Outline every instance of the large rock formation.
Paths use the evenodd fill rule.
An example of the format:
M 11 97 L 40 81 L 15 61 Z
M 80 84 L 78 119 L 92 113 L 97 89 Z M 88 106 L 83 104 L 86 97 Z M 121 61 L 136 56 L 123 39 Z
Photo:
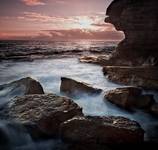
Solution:
M 104 21 L 110 23 L 115 26 L 117 30 L 119 30 L 123 31 L 125 35 L 125 39 L 119 44 L 111 59 L 111 63 L 117 65 L 143 65 L 141 64 L 148 65 L 158 65 L 158 46 L 157 42 L 158 38 L 158 27 L 157 29 L 158 21 L 158 1 L 156 0 L 114 0 L 108 8 L 106 13 L 108 17 Z
M 23 97 L 17 97 L 4 108 L 5 112 L 6 118 L 8 118 L 25 125 L 30 129 L 32 129 L 31 133 L 35 133 L 34 129 L 35 131 L 40 130 L 43 134 L 47 135 L 54 136 L 58 135 L 59 127 L 61 123 L 65 121 L 74 117 L 74 116 L 83 115 L 82 113 L 82 109 L 74 102 L 70 99 L 65 97 L 61 97 L 53 94 L 36 94 L 32 95 L 28 95 Z M 36 126 L 35 127 L 35 128 L 32 127 Z
M 121 84 L 136 86 L 138 86 L 142 87 L 146 89 L 157 89 L 158 91 L 158 68 L 156 67 L 140 67 L 116 66 L 105 66 L 104 68 L 103 66 L 103 71 L 104 75 L 106 75 L 108 79 L 114 82 Z
M 93 116 L 95 117 L 75 117 L 65 122 L 61 125 L 61 136 L 64 141 L 72 142 L 76 143 L 80 143 L 85 144 L 83 143 L 108 144 L 118 144 L 125 143 L 123 144 L 132 143 L 138 143 L 143 141 L 144 137 L 144 132 L 141 128 L 139 124 L 134 121 L 121 117 L 97 117 Z

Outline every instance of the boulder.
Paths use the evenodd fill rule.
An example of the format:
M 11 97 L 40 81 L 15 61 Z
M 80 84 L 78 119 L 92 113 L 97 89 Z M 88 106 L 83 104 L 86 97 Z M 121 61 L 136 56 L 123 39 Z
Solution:
M 106 117 L 91 117 L 87 116 L 89 117 L 75 117 L 61 124 L 61 127 L 60 134 L 63 141 L 77 143 L 84 143 L 103 144 L 109 144 L 138 143 L 143 141 L 144 137 L 144 132 L 138 123 L 122 117 L 116 117 L 112 116 Z
M 16 96 L 19 96 L 31 94 L 44 94 L 44 91 L 42 85 L 37 81 L 29 77 L 27 77 L 16 81 L 14 81 L 10 83 L 2 85 L 0 85 L 0 92 L 1 92 L 0 96 L 1 100 L 0 104 L 7 103 L 5 102 L 11 101 L 9 100 Z
M 90 85 L 86 83 L 77 81 L 69 78 L 62 77 L 61 80 L 61 82 L 60 91 L 65 94 L 69 96 L 77 96 L 83 94 L 88 94 L 93 95 L 100 94 L 102 91 L 103 90 L 93 87 Z
M 108 79 L 114 82 L 121 84 L 136 86 L 138 86 L 142 87 L 146 89 L 158 89 L 158 68 L 156 67 L 147 67 L 143 66 L 139 67 L 119 66 L 106 66 L 103 68 L 103 72 L 105 76 L 106 75 Z
M 107 100 L 117 105 L 126 109 L 138 108 L 142 109 L 149 108 L 154 101 L 153 95 L 144 95 L 142 94 L 142 90 L 140 88 L 134 87 L 125 87 L 123 88 L 116 88 L 118 89 L 108 91 L 105 96 L 105 100 Z
M 16 97 L 13 101 L 9 103 L 6 107 L 5 115 L 10 119 L 25 125 L 27 128 L 28 126 L 30 131 L 31 129 L 31 125 L 33 125 L 32 130 L 36 126 L 40 131 L 46 135 L 54 136 L 58 136 L 59 127 L 61 123 L 78 115 L 82 115 L 82 109 L 74 102 L 70 99 L 65 97 L 61 97 L 53 94 L 44 94 L 42 95 L 37 94 L 33 95 L 28 95 L 21 97 Z M 33 133 L 35 133 L 34 130 Z

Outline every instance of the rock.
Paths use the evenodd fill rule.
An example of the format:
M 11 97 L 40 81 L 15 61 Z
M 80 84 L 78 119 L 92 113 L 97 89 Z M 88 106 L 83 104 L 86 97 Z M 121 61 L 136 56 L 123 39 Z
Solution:
M 142 95 L 138 97 L 136 98 L 138 98 L 136 102 L 135 103 L 135 107 L 138 108 L 143 109 L 141 108 L 146 109 L 147 109 L 155 102 L 154 97 L 154 96 L 150 94 L 145 94 L 147 95 Z
M 157 11 L 158 7 L 158 1 L 156 0 L 143 0 L 139 1 L 133 0 L 114 0 L 110 5 L 107 10 L 106 16 L 107 15 L 108 16 L 105 20 L 105 22 L 113 24 L 116 28 L 117 30 L 122 31 L 123 31 L 125 35 L 125 39 L 121 42 L 119 44 L 112 56 L 109 62 L 113 62 L 113 65 L 117 65 L 118 66 L 123 65 L 127 66 L 130 65 L 139 66 L 141 65 L 158 66 L 158 46 L 157 42 L 158 38 L 158 32 L 157 28 L 158 22 L 158 15 Z
M 19 96 L 31 94 L 44 94 L 44 91 L 42 85 L 37 81 L 29 77 L 25 77 L 27 78 L 23 78 L 19 80 L 6 84 L 2 85 L 0 85 L 0 91 L 2 94 L 0 95 L 1 99 L 0 105 L 1 104 L 5 103 L 9 101 L 11 101 L 9 100 L 16 96 Z
M 114 82 L 127 85 L 138 86 L 142 87 L 146 89 L 158 89 L 158 68 L 156 67 L 137 67 L 119 66 L 106 66 L 103 68 L 103 72 L 108 78 L 108 79 Z
M 58 135 L 59 125 L 63 122 L 73 117 L 78 115 L 82 115 L 82 109 L 74 102 L 70 99 L 65 97 L 61 97 L 53 94 L 45 94 L 41 95 L 36 94 L 34 95 L 27 95 L 23 97 L 17 97 L 11 102 L 7 105 L 6 109 L 7 109 L 6 113 L 7 117 L 26 126 L 28 126 L 34 124 L 33 126 L 37 126 L 40 130 L 42 132 L 47 135 L 53 136 L 57 136 Z M 29 127 L 30 131 L 31 127 Z
M 77 81 L 69 78 L 61 77 L 61 82 L 60 91 L 69 96 L 73 96 L 71 97 L 81 95 L 81 93 L 93 95 L 99 94 L 103 91 L 101 89 L 95 88 L 86 83 Z
M 75 117 L 63 123 L 62 123 L 60 132 L 62 140 L 66 141 L 67 142 L 82 143 L 87 143 L 104 144 L 108 144 L 137 143 L 142 142 L 144 138 L 144 131 L 143 131 L 138 123 L 122 117 L 97 117 L 93 116 L 95 117 Z
M 94 55 L 87 56 L 83 56 L 79 58 L 79 61 L 83 63 L 90 63 L 102 65 L 105 65 L 105 63 L 108 59 L 109 61 L 110 54 L 105 54 L 107 55 L 103 54 L 105 55 L 94 56 Z
M 158 103 L 156 103 L 152 105 L 150 110 L 151 112 L 152 113 L 158 116 Z
M 153 95 L 142 95 L 142 90 L 138 88 L 134 87 L 126 87 L 124 88 L 118 88 L 114 90 L 108 91 L 105 96 L 105 100 L 107 100 L 121 107 L 128 109 L 134 108 L 138 108 L 142 109 L 149 108 L 154 101 Z
M 105 22 L 113 24 L 118 31 L 123 31 L 125 35 L 125 39 L 119 43 L 117 48 L 111 55 L 111 56 L 108 60 L 104 61 L 104 66 L 114 66 L 114 68 L 104 68 L 104 72 L 108 75 L 110 80 L 125 84 L 132 85 L 141 86 L 147 88 L 158 89 L 158 46 L 157 42 L 158 38 L 158 32 L 157 28 L 158 22 L 158 15 L 157 11 L 158 7 L 158 0 L 143 0 L 139 1 L 133 0 L 113 0 L 113 1 L 108 8 L 106 15 L 108 16 L 105 20 Z
M 83 56 L 79 58 L 79 61 L 85 63 L 97 63 L 97 58 L 99 57 L 95 56 L 91 56 L 93 55 L 89 56 Z
M 21 89 L 24 93 L 24 95 L 31 94 L 44 94 L 43 88 L 42 88 L 41 84 L 37 81 L 29 77 L 25 77 L 27 78 L 23 78 L 19 80 L 15 81 L 12 82 L 8 84 L 0 85 L 0 90 L 4 90 L 4 88 L 13 88 L 11 89 L 15 90 L 15 88 Z

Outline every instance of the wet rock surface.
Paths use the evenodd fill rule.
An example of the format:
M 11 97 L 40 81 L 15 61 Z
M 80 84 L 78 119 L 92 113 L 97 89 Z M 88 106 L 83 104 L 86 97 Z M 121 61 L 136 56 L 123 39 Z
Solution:
M 69 78 L 63 77 L 62 76 L 61 81 L 60 91 L 65 94 L 69 96 L 75 97 L 74 96 L 80 95 L 80 93 L 88 94 L 93 95 L 100 94 L 102 91 L 103 90 L 93 87 L 90 85 L 86 83 L 74 80 Z
M 48 135 L 57 136 L 58 134 L 60 124 L 65 121 L 72 118 L 73 117 L 78 115 L 82 115 L 82 109 L 75 103 L 70 99 L 65 97 L 61 97 L 53 94 L 48 94 L 40 95 L 34 94 L 36 95 L 27 95 L 23 97 L 17 97 L 11 102 L 7 105 L 6 110 L 6 114 L 10 119 L 20 123 L 26 126 L 32 125 L 35 126 L 41 130 L 44 134 Z M 30 127 L 29 129 L 31 129 L 31 126 Z
M 144 132 L 141 128 L 139 124 L 134 121 L 121 117 L 75 117 L 65 122 L 61 125 L 61 129 L 60 133 L 63 140 L 68 142 L 79 143 L 87 143 L 104 144 L 108 144 L 135 143 L 139 143 L 143 141 L 144 137 Z
M 1 97 L 0 105 L 2 105 L 9 101 L 16 96 L 19 96 L 31 94 L 44 94 L 44 91 L 42 85 L 37 81 L 36 80 L 29 77 L 27 77 L 16 81 L 14 81 L 10 83 L 2 85 L 0 85 L 0 93 L 1 91 L 0 99 Z
M 24 95 L 31 94 L 44 94 L 44 91 L 42 86 L 39 82 L 34 79 L 33 79 L 30 77 L 25 77 L 27 78 L 23 78 L 19 80 L 15 81 L 12 82 L 7 84 L 1 85 L 0 86 L 0 90 L 5 90 L 5 88 L 10 88 L 15 90 L 17 87 L 20 91 L 20 88 L 22 92 L 23 90 Z
M 158 68 L 156 67 L 142 67 L 144 66 L 136 67 L 118 66 L 107 66 L 103 67 L 103 72 L 105 76 L 107 76 L 108 79 L 117 83 L 119 83 L 127 85 L 131 85 L 138 86 L 142 87 L 146 89 L 158 89 Z
M 92 55 L 88 56 L 83 56 L 79 58 L 79 61 L 83 63 L 91 63 L 101 65 L 105 65 L 105 63 L 109 60 L 110 54 L 105 54 L 107 55 L 102 55 L 96 56 Z
M 105 100 L 107 100 L 117 105 L 126 109 L 138 108 L 139 109 L 149 109 L 151 106 L 155 101 L 153 97 L 153 95 L 145 94 L 147 95 L 142 94 L 142 90 L 140 88 L 134 87 L 127 87 L 123 88 L 117 88 L 117 89 L 106 92 L 105 96 Z

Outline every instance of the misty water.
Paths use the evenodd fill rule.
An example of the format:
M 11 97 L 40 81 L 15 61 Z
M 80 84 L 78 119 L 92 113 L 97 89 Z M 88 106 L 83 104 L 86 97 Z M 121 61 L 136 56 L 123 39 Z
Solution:
M 112 89 L 123 86 L 123 85 L 114 84 L 106 79 L 102 72 L 102 68 L 97 65 L 80 63 L 77 58 L 64 58 L 60 59 L 54 59 L 36 60 L 32 62 L 19 62 L 5 61 L 1 62 L 0 69 L 0 85 L 25 77 L 29 76 L 40 81 L 46 93 L 54 93 L 60 96 L 60 86 L 61 80 L 60 82 L 61 77 L 67 77 L 88 83 L 96 87 L 103 89 L 104 91 L 103 93 L 98 96 L 93 96 L 82 94 L 78 98 L 74 98 L 74 101 L 80 105 L 83 109 L 84 115 L 91 115 L 100 116 L 109 115 L 122 116 L 130 118 L 130 119 L 138 121 L 141 125 L 147 132 L 146 137 L 151 139 L 158 138 L 158 123 L 157 119 L 148 114 L 141 111 L 128 112 L 108 102 L 103 101 L 105 91 Z M 27 150 L 43 149 L 47 150 L 52 149 L 58 149 L 53 147 L 59 146 L 60 141 L 43 141 L 36 143 L 32 141 L 28 133 L 26 133 L 24 129 L 19 125 L 6 122 L 1 120 L 0 125 L 0 133 L 5 131 L 7 138 L 11 137 L 11 141 L 12 148 L 20 150 L 27 149 Z M 1 102 L 8 101 L 9 97 L 4 93 L 8 91 L 4 91 L 0 93 L 0 98 Z M 14 141 L 13 137 L 15 137 L 16 140 Z M 21 142 L 19 144 L 19 138 Z M 13 124 L 9 126 L 8 124 Z

